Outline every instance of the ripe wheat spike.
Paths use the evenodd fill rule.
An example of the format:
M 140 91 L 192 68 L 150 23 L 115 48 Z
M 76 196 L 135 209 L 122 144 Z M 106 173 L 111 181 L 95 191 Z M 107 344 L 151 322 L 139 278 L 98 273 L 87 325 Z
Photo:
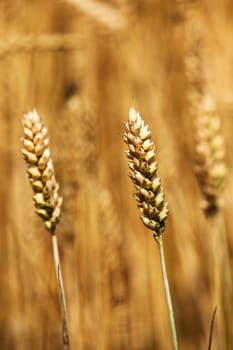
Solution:
M 168 215 L 167 203 L 165 201 L 164 194 L 161 185 L 161 181 L 157 174 L 157 163 L 155 157 L 155 145 L 151 138 L 151 134 L 148 127 L 133 107 L 131 107 L 129 111 L 129 117 L 125 127 L 124 140 L 128 147 L 127 156 L 129 159 L 130 178 L 131 178 L 136 188 L 136 198 L 141 215 L 141 220 L 145 226 L 154 232 L 153 236 L 158 246 L 160 256 L 161 268 L 165 292 L 172 337 L 173 347 L 174 350 L 178 350 L 178 345 L 175 322 L 169 286 L 166 269 L 165 259 L 163 247 L 163 233 L 165 229 L 165 221 Z
M 138 112 L 132 107 L 129 112 L 129 119 L 125 126 L 124 140 L 128 147 L 127 156 L 129 160 L 130 177 L 135 185 L 137 191 L 136 198 L 141 215 L 141 219 L 146 227 L 154 231 L 157 236 L 160 237 L 164 231 L 165 227 L 165 221 L 168 215 L 167 203 L 165 202 L 164 195 L 161 186 L 161 181 L 157 174 L 157 163 L 155 157 L 155 146 L 151 138 L 151 134 L 147 125 L 146 126 Z
M 53 163 L 50 155 L 49 146 L 49 141 L 47 137 L 47 130 L 44 126 L 42 120 L 35 110 L 24 115 L 23 120 L 23 127 L 24 135 L 22 139 L 22 147 L 21 151 L 27 165 L 27 172 L 34 194 L 33 198 L 35 203 L 35 212 L 41 217 L 44 222 L 46 229 L 52 233 L 54 233 L 56 226 L 60 219 L 62 199 L 58 194 L 59 186 L 56 180 Z
M 210 96 L 204 96 L 202 104 L 199 109 L 199 114 L 196 120 L 197 131 L 196 138 L 196 173 L 203 196 L 203 208 L 209 213 L 217 210 L 220 204 L 220 196 L 224 188 L 227 172 L 226 164 L 224 160 L 225 154 L 224 140 L 220 132 L 220 121 L 214 101 Z

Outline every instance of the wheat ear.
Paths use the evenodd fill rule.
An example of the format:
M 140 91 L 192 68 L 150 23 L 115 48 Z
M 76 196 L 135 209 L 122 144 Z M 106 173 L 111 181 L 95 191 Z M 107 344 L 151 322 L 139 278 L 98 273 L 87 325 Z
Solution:
M 188 94 L 190 104 L 190 108 L 196 125 L 195 160 L 195 168 L 198 181 L 202 196 L 202 208 L 206 216 L 208 226 L 211 236 L 210 242 L 211 246 L 211 270 L 213 274 L 211 277 L 213 285 L 213 294 L 214 302 L 218 304 L 218 318 L 216 322 L 216 329 L 219 334 L 219 346 L 224 347 L 224 341 L 227 342 L 227 348 L 233 348 L 233 318 L 232 314 L 233 304 L 233 292 L 231 272 L 229 261 L 229 255 L 223 215 L 221 208 L 222 204 L 222 194 L 225 185 L 227 174 L 227 169 L 224 158 L 225 154 L 224 141 L 221 131 L 220 118 L 218 114 L 214 98 L 210 93 L 210 87 L 208 67 L 206 63 L 207 56 L 206 51 L 206 46 L 203 28 L 194 11 L 187 17 L 186 40 L 186 72 L 189 85 Z
M 196 135 L 196 174 L 199 182 L 203 197 L 203 209 L 208 213 L 214 212 L 219 210 L 221 194 L 225 184 L 227 171 L 224 159 L 225 153 L 224 142 L 220 132 L 220 121 L 213 98 L 210 96 L 204 95 L 199 110 L 199 114 L 196 119 L 196 126 L 197 130 Z
M 212 265 L 214 273 L 213 277 L 213 295 L 215 303 L 217 302 L 219 306 L 218 328 L 221 335 L 225 334 L 227 347 L 232 348 L 233 344 L 233 318 L 232 313 L 233 301 L 232 303 L 233 291 L 231 271 L 229 260 L 229 255 L 227 239 L 223 215 L 221 208 L 222 204 L 221 196 L 225 185 L 227 174 L 227 169 L 224 158 L 225 154 L 224 140 L 220 131 L 220 120 L 213 98 L 206 95 L 202 97 L 202 102 L 199 107 L 199 113 L 196 118 L 196 173 L 203 199 L 202 206 L 206 214 L 211 235 L 212 259 Z M 225 320 L 225 324 L 221 322 L 221 318 Z M 224 340 L 222 338 L 221 346 Z
M 44 126 L 42 120 L 35 110 L 23 116 L 23 129 L 24 135 L 22 139 L 22 147 L 21 151 L 24 157 L 27 167 L 27 172 L 34 194 L 35 212 L 41 217 L 44 222 L 45 227 L 50 233 L 52 237 L 52 241 L 55 267 L 58 286 L 60 306 L 61 308 L 63 339 L 63 346 L 65 350 L 69 350 L 69 341 L 68 328 L 67 311 L 60 262 L 56 233 L 56 226 L 60 220 L 62 199 L 58 194 L 59 186 L 55 178 L 54 168 L 49 149 L 49 142 L 47 136 L 47 130 Z
M 165 227 L 165 221 L 168 215 L 167 203 L 165 201 L 160 179 L 157 175 L 157 163 L 155 157 L 155 146 L 151 138 L 151 134 L 147 125 L 146 126 L 138 112 L 132 107 L 129 112 L 129 117 L 125 127 L 124 140 L 128 147 L 127 156 L 129 160 L 130 177 L 132 180 L 136 188 L 136 198 L 141 215 L 141 219 L 145 226 L 154 232 L 153 236 L 158 246 L 159 250 L 160 260 L 167 305 L 172 336 L 173 346 L 174 350 L 178 350 L 178 345 L 176 331 L 174 316 L 166 268 L 163 246 L 163 234 Z

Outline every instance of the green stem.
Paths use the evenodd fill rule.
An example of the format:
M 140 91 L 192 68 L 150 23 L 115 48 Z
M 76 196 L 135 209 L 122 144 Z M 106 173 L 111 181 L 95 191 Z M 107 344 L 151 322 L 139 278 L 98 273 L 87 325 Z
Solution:
M 158 237 L 154 234 L 154 238 L 157 244 L 158 244 L 160 259 L 162 273 L 163 281 L 165 292 L 169 318 L 171 331 L 172 335 L 173 347 L 174 350 L 178 350 L 178 344 L 176 330 L 175 322 L 172 304 L 170 291 L 166 268 L 164 252 L 163 245 L 162 237 Z
M 58 247 L 57 238 L 55 233 L 52 234 L 53 251 L 55 268 L 59 294 L 59 298 L 61 311 L 62 323 L 63 346 L 63 350 L 69 350 L 70 347 L 69 344 L 68 323 L 67 312 L 67 310 L 63 282 L 61 270 L 60 265 L 60 261 Z

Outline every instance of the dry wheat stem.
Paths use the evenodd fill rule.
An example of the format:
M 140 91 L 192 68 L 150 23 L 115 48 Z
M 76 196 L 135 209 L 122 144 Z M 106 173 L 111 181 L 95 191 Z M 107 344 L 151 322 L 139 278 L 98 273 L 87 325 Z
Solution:
M 69 350 L 69 341 L 68 324 L 67 309 L 66 305 L 65 294 L 61 269 L 60 264 L 60 259 L 59 255 L 57 239 L 56 234 L 53 234 L 52 237 L 53 251 L 55 268 L 58 287 L 59 294 L 59 298 L 61 310 L 62 320 L 62 326 L 63 342 L 63 346 L 64 350 Z
M 167 275 L 164 255 L 162 238 L 165 227 L 165 221 L 168 215 L 167 203 L 165 201 L 160 179 L 157 174 L 157 163 L 155 157 L 155 145 L 151 138 L 151 134 L 147 125 L 146 126 L 138 112 L 132 107 L 129 112 L 129 116 L 128 121 L 125 126 L 124 140 L 128 147 L 127 156 L 129 160 L 130 177 L 136 188 L 136 198 L 141 215 L 141 220 L 145 226 L 154 232 L 153 236 L 158 245 L 159 250 L 161 267 L 170 324 L 172 336 L 173 346 L 174 350 L 178 350 L 178 346 L 175 323 L 169 285 Z
M 52 237 L 54 260 L 58 287 L 62 321 L 63 341 L 64 350 L 69 350 L 69 345 L 68 324 L 64 289 L 63 285 L 57 241 L 55 230 L 60 219 L 61 211 L 62 199 L 58 194 L 59 186 L 55 177 L 55 173 L 48 145 L 49 145 L 49 141 L 47 137 L 47 130 L 44 126 L 42 120 L 35 110 L 24 115 L 23 120 L 23 127 L 24 135 L 22 139 L 22 147 L 21 151 L 24 157 L 27 167 L 27 172 L 34 194 L 35 212 L 41 217 L 44 222 L 45 227 L 50 233 Z
M 167 275 L 165 259 L 163 246 L 163 242 L 162 237 L 158 238 L 154 234 L 154 238 L 158 246 L 159 250 L 160 260 L 163 279 L 165 292 L 166 298 L 166 302 L 167 304 L 169 317 L 171 330 L 173 342 L 173 346 L 174 350 L 178 350 L 178 343 L 176 331 L 174 315 L 171 297 L 170 289 Z
M 229 255 L 224 222 L 222 211 L 218 211 L 215 215 L 208 218 L 208 222 L 210 226 L 211 231 L 211 235 L 213 236 L 212 242 L 213 260 L 213 272 L 214 270 L 213 283 L 214 297 L 216 298 L 215 302 L 219 302 L 220 305 L 219 314 L 220 321 L 217 323 L 221 323 L 221 318 L 225 318 L 225 326 L 220 324 L 219 326 L 223 328 L 221 330 L 226 336 L 227 348 L 232 349 L 233 345 L 233 317 L 232 313 L 233 307 L 233 299 L 232 276 Z
M 208 346 L 208 350 L 211 350 L 213 335 L 214 324 L 216 312 L 217 310 L 217 306 L 216 306 L 213 312 L 212 318 L 211 319 L 210 330 L 209 339 Z

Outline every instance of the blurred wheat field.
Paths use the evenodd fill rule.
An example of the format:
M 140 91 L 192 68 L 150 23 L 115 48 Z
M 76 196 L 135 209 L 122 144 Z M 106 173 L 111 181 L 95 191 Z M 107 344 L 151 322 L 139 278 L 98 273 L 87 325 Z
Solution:
M 233 246 L 231 212 L 233 201 L 233 145 L 232 141 L 233 115 L 233 39 L 232 4 L 229 0 L 215 1 L 97 0 L 35 1 L 17 0 L 13 2 L 0 0 L 0 152 L 1 156 L 0 189 L 1 196 L 0 211 L 0 349 L 5 350 L 44 350 L 61 349 L 61 325 L 50 238 L 39 218 L 34 214 L 32 195 L 20 152 L 21 122 L 22 114 L 35 107 L 44 118 L 49 130 L 51 151 L 63 201 L 62 218 L 57 230 L 68 307 L 71 348 L 81 350 L 125 350 L 171 349 L 171 339 L 157 250 L 151 234 L 141 223 L 133 195 L 134 189 L 129 180 L 123 133 L 129 107 L 134 104 L 150 127 L 155 141 L 159 172 L 170 211 L 164 236 L 165 252 L 175 315 L 180 349 L 207 349 L 211 317 L 216 304 L 212 297 L 211 277 L 213 273 L 210 248 L 213 233 L 200 207 L 201 195 L 194 173 L 194 122 L 190 113 L 187 96 L 188 81 L 185 72 L 185 33 L 187 8 L 195 11 L 203 26 L 207 54 L 206 59 L 211 90 L 217 105 L 226 146 L 226 157 L 228 176 L 224 198 L 223 216 L 226 228 L 230 262 L 232 268 Z M 212 349 L 231 350 L 217 309 L 214 329 Z

